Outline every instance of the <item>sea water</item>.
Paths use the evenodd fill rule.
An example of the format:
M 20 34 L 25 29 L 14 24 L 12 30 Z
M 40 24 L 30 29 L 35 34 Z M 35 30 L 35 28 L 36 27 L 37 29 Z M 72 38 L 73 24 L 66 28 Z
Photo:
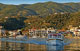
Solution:
M 33 51 L 31 50 L 36 51 L 70 51 L 68 50 L 72 51 L 76 50 L 80 50 L 80 44 L 79 46 L 80 42 L 80 39 L 75 39 L 71 41 L 69 41 L 65 43 L 63 44 L 65 45 L 47 45 L 45 41 L 47 40 L 45 39 L 30 39 L 26 40 L 30 42 L 25 43 L 27 42 L 25 41 L 18 40 L 20 41 L 14 40 L 10 40 L 3 38 L 0 39 L 1 40 L 0 43 L 0 50 L 7 50 L 7 51 L 11 50 L 15 50 L 28 51 Z M 40 42 L 41 42 L 41 43 L 40 44 Z

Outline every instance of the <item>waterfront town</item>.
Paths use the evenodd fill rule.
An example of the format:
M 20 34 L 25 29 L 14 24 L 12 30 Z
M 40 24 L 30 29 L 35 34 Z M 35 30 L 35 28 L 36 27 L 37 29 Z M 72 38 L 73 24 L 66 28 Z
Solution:
M 10 37 L 10 36 L 14 37 L 23 36 L 27 36 L 29 38 L 47 38 L 49 33 L 52 34 L 50 33 L 55 34 L 63 34 L 66 38 L 68 35 L 68 37 L 72 36 L 73 37 L 80 37 L 80 26 L 76 27 L 75 27 L 71 25 L 70 25 L 67 30 L 63 30 L 65 29 L 60 30 L 52 28 L 46 28 L 38 29 L 34 28 L 30 29 L 27 31 L 21 31 L 20 29 L 18 30 L 9 31 L 4 29 L 3 26 L 0 26 L 0 37 L 6 37 L 6 36 Z
M 65 0 L 67 1 L 63 0 L 0 0 L 0 51 L 80 51 L 80 1 L 78 0 Z

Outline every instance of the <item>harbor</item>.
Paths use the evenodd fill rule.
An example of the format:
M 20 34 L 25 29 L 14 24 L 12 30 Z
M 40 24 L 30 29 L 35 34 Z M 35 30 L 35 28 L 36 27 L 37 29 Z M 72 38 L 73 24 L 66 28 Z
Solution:
M 24 43 L 24 41 L 21 42 L 20 40 L 20 42 L 16 41 L 12 42 L 14 41 L 7 41 L 3 40 L 5 41 L 0 41 L 0 50 L 9 51 L 9 50 L 13 50 L 26 51 L 33 51 L 31 50 L 38 51 L 36 50 L 43 51 L 54 51 L 52 50 L 57 51 L 64 51 L 62 50 L 67 51 L 80 50 L 80 45 L 79 47 L 80 41 L 80 39 L 77 39 L 74 38 L 70 39 L 70 41 L 65 41 L 65 44 L 63 45 L 54 45 L 40 44 L 39 42 L 35 43 L 37 42 L 32 43 L 34 42 L 30 43 Z M 41 39 L 36 40 L 39 41 Z M 43 41 L 42 40 L 42 42 L 43 42 Z M 69 43 L 66 43 L 67 42 Z M 5 49 L 4 50 L 4 48 L 5 48 Z
M 5 31 L 4 32 L 1 26 L 0 29 L 1 27 L 0 31 L 1 29 L 0 34 L 0 50 L 8 51 L 12 50 L 16 50 L 27 51 L 25 50 L 29 51 L 33 51 L 31 50 L 37 51 L 38 49 L 42 51 L 54 51 L 52 50 L 57 51 L 65 51 L 69 50 L 72 51 L 74 49 L 75 50 L 79 50 L 79 42 L 80 38 L 79 40 L 79 34 L 75 34 L 76 29 L 78 33 L 79 29 L 80 28 L 72 29 L 72 28 L 69 30 L 64 31 L 66 30 L 58 30 L 50 28 L 46 29 L 29 29 L 29 34 L 26 34 L 27 32 L 25 34 L 22 32 L 25 32 L 20 30 L 14 31 L 9 31 L 8 30 L 7 35 Z
M 0 0 L 0 51 L 80 51 L 80 1 L 76 0 L 75 1 L 71 0 L 65 0 L 67 1 L 63 0 Z

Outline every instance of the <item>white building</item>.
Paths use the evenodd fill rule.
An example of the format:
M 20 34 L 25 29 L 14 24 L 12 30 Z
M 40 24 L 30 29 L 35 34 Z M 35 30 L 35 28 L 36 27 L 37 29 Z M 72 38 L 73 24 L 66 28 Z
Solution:
M 54 29 L 47 28 L 49 29 L 29 29 L 29 34 L 30 36 L 35 38 L 39 37 L 46 38 L 48 34 L 48 33 L 52 32 L 56 32 L 55 31 Z
M 80 36 L 80 26 L 78 27 L 74 27 L 70 28 L 70 31 L 73 32 L 74 35 L 76 36 Z
M 16 35 L 16 32 L 14 31 L 9 31 L 10 36 L 12 36 Z

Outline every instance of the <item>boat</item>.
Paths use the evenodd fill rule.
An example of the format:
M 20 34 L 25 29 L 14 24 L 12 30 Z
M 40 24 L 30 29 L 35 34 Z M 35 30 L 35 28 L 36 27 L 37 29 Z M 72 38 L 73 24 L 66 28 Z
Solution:
M 10 37 L 8 38 L 12 39 L 21 40 L 27 40 L 27 36 L 25 35 L 19 35 Z
M 33 36 L 32 38 L 37 38 L 37 36 Z
M 22 35 L 18 35 L 17 37 L 16 35 L 16 39 L 25 39 L 23 40 L 27 39 L 27 36 Z
M 49 33 L 48 35 L 47 44 L 50 45 L 63 45 L 64 41 L 63 38 L 64 40 L 64 36 L 63 35 L 59 33 L 54 33 L 56 34 L 52 33 Z

